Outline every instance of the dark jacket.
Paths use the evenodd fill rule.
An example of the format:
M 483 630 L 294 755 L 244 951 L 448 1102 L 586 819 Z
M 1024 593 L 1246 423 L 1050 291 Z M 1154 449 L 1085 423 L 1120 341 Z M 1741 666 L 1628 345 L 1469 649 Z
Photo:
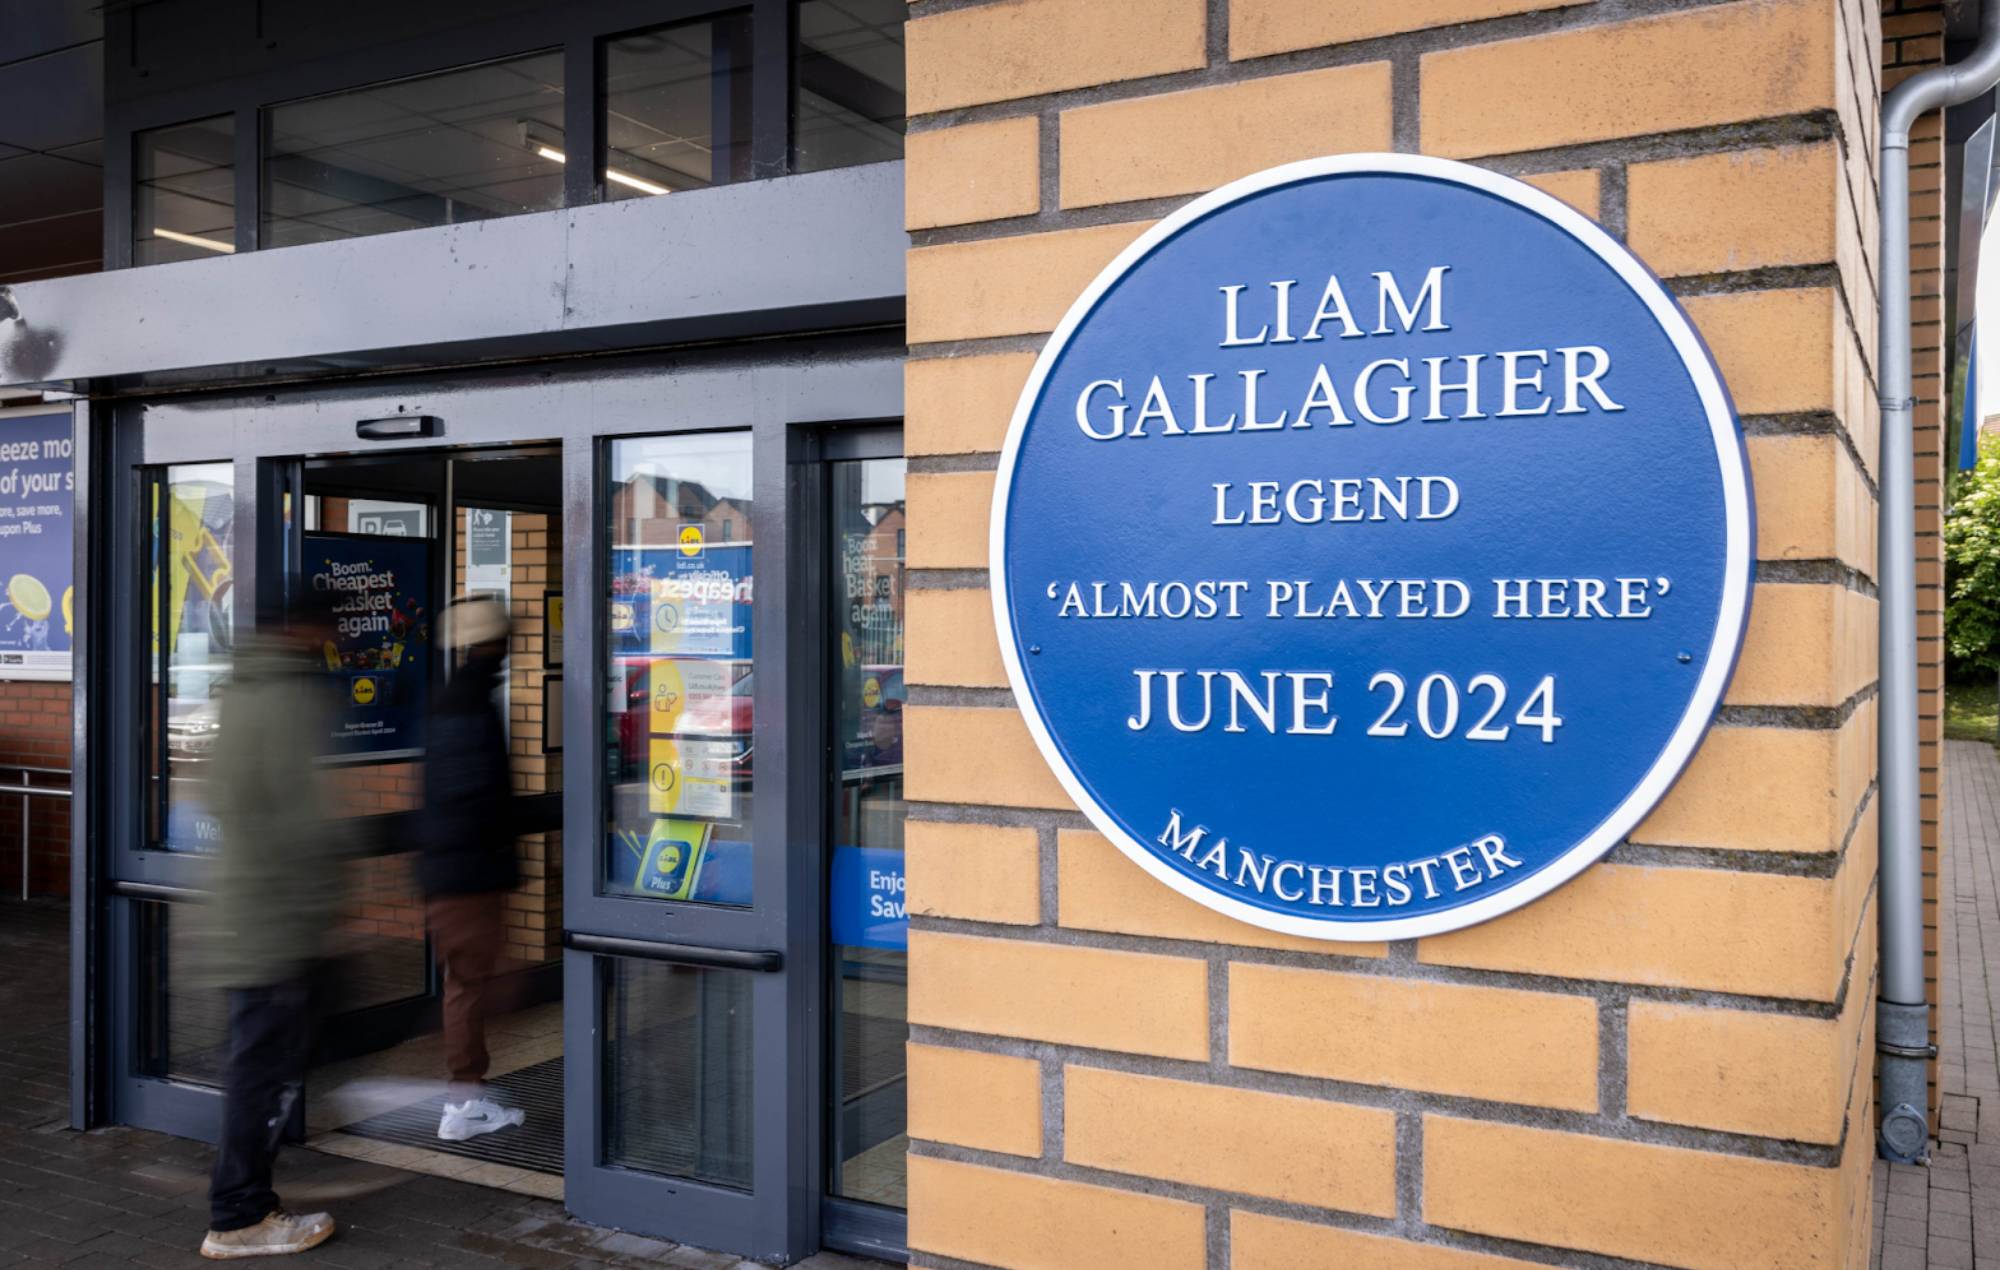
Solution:
M 505 733 L 493 696 L 499 681 L 500 661 L 479 657 L 466 663 L 438 697 L 428 724 L 424 773 L 424 809 L 419 821 L 420 852 L 415 873 L 426 897 L 511 890 L 520 882 L 514 837 L 521 831 L 513 816 L 514 801 Z
M 321 800 L 316 762 L 330 735 L 335 708 L 326 679 L 299 650 L 257 639 L 239 649 L 219 704 L 219 731 L 204 797 L 219 826 L 220 843 L 212 871 L 213 902 L 202 911 L 196 981 L 215 988 L 264 987 L 296 980 L 331 951 L 334 931 L 345 901 L 343 861 L 349 846 L 341 825 L 329 819 Z

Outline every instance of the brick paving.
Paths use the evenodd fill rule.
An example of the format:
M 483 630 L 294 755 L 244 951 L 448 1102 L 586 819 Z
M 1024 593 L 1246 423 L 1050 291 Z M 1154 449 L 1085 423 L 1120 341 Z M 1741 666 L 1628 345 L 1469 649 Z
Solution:
M 82 1133 L 67 1130 L 67 1041 L 66 908 L 0 901 L 0 1266 L 129 1267 L 208 1267 L 196 1252 L 205 1227 L 209 1147 L 121 1126 Z M 280 1163 L 279 1190 L 292 1208 L 330 1210 L 341 1226 L 333 1240 L 310 1253 L 266 1264 L 369 1270 L 411 1267 L 667 1267 L 673 1270 L 762 1270 L 761 1264 L 572 1221 L 559 1203 L 289 1147 Z M 886 1270 L 878 1263 L 824 1253 L 799 1264 L 798 1270 Z
M 2000 1010 L 2000 755 L 1986 742 L 1946 741 L 1943 840 L 1939 879 L 1940 1111 L 1930 1167 L 1878 1164 L 1875 1179 L 1875 1266 L 1882 1270 L 2000 1270 L 2000 1033 L 1995 1027 Z

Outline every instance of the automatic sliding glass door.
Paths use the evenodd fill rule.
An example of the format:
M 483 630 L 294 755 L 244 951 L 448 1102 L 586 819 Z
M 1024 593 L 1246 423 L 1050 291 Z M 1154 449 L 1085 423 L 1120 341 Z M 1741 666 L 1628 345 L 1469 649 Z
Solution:
M 905 466 L 897 429 L 866 429 L 827 437 L 821 543 L 825 544 L 826 775 L 828 814 L 826 865 L 827 1135 L 824 1226 L 828 1243 L 868 1251 L 892 1250 L 903 1243 L 906 1178 L 907 917 L 904 878 L 904 764 Z

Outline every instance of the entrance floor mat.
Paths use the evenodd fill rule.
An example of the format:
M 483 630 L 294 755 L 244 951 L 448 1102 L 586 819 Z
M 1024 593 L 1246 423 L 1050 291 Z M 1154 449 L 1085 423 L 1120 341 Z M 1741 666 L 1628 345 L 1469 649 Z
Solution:
M 445 1093 L 344 1126 L 342 1133 L 558 1176 L 563 1173 L 563 1059 L 558 1057 L 486 1081 L 493 1100 L 526 1111 L 526 1121 L 521 1125 L 457 1142 L 442 1140 L 437 1135 Z

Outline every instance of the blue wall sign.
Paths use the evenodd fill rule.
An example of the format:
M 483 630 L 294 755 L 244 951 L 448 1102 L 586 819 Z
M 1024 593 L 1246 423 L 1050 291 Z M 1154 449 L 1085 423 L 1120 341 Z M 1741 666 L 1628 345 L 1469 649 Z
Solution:
M 906 950 L 908 925 L 903 851 L 897 849 L 835 846 L 830 872 L 829 907 L 831 941 L 840 946 Z
M 72 412 L 66 407 L 59 411 L 0 418 L 0 678 L 70 679 L 74 605 L 72 537 L 73 501 Z
M 1591 222 L 1530 186 L 1462 164 L 1408 156 L 1358 155 L 1296 163 L 1238 181 L 1169 216 L 1122 253 L 1076 302 L 1040 357 L 1015 413 L 998 473 L 990 541 L 996 622 L 1013 689 L 1041 751 L 1080 809 L 1128 855 L 1162 882 L 1222 913 L 1274 930 L 1338 940 L 1413 937 L 1466 926 L 1518 907 L 1572 877 L 1621 839 L 1659 800 L 1688 760 L 1723 696 L 1747 617 L 1754 537 L 1747 466 L 1727 391 L 1688 320 L 1649 272 Z

